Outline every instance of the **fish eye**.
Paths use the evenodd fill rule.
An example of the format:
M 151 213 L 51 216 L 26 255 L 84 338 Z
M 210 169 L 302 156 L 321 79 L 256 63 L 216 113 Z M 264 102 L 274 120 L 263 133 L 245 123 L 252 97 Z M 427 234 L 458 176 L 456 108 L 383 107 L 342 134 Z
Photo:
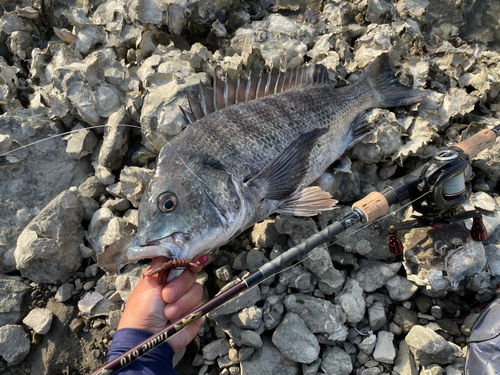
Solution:
M 177 204 L 177 197 L 172 193 L 168 192 L 161 194 L 158 198 L 158 206 L 161 211 L 165 213 L 167 213 L 171 212 L 176 208 Z

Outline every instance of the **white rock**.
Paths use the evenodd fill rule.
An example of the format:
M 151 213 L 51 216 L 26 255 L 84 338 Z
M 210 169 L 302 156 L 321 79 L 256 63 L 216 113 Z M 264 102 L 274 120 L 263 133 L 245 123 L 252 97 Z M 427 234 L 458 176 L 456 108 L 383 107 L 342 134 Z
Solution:
M 36 333 L 41 334 L 46 334 L 50 329 L 53 318 L 53 314 L 50 310 L 42 308 L 35 308 L 23 319 L 23 323 L 33 329 Z

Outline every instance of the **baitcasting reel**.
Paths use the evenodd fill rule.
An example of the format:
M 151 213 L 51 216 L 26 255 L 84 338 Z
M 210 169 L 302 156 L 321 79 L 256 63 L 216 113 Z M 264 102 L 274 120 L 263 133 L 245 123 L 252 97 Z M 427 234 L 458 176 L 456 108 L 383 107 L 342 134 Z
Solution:
M 470 182 L 466 179 L 465 172 L 470 158 L 460 149 L 455 146 L 435 154 L 432 160 L 419 169 L 420 175 L 420 181 L 409 195 L 411 199 L 416 199 L 425 192 L 430 192 L 412 204 L 415 211 L 419 212 L 423 216 L 412 216 L 414 219 L 389 227 L 389 249 L 394 254 L 402 254 L 403 246 L 397 234 L 398 230 L 437 226 L 467 219 L 473 217 L 473 225 L 471 229 L 472 239 L 480 241 L 486 239 L 487 235 L 482 219 L 481 211 L 461 211 L 462 204 L 470 197 L 472 190 Z

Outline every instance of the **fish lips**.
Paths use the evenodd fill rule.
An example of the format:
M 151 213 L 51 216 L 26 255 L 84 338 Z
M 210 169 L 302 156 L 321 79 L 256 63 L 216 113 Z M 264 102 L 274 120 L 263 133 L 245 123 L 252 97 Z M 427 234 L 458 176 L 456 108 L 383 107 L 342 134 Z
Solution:
M 183 248 L 182 234 L 176 233 L 157 240 L 151 241 L 145 244 L 141 244 L 139 239 L 136 237 L 133 244 L 128 250 L 127 255 L 129 260 L 134 260 L 146 258 L 152 258 L 160 256 L 164 256 L 172 259 L 179 258 Z

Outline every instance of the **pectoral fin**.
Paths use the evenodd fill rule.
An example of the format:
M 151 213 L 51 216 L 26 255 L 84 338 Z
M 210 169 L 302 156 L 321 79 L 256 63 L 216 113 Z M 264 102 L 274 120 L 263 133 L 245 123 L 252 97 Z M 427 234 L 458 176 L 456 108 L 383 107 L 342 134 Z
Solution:
M 256 175 L 245 184 L 249 187 L 257 187 L 262 193 L 262 197 L 266 199 L 277 200 L 283 200 L 289 198 L 300 186 L 309 168 L 309 158 L 312 150 L 321 136 L 329 130 L 325 128 L 320 128 L 301 135 L 289 145 L 274 159 L 267 165 Z
M 313 186 L 300 190 L 298 190 L 291 195 L 289 199 L 279 206 L 276 213 L 296 216 L 313 216 L 323 211 L 332 209 L 338 201 L 332 198 L 329 193 L 322 190 L 317 186 Z

